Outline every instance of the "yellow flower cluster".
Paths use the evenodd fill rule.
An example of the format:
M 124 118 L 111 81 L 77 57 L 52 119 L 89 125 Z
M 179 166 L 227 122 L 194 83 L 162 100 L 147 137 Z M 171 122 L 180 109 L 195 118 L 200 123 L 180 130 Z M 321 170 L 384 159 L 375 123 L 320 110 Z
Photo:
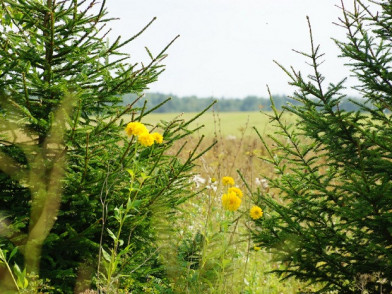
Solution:
M 138 142 L 142 145 L 146 147 L 150 146 L 154 144 L 154 142 L 161 144 L 163 141 L 163 136 L 160 134 L 156 132 L 150 134 L 148 130 L 145 126 L 145 125 L 139 122 L 131 122 L 127 124 L 125 131 L 129 136 L 138 136 Z
M 226 176 L 222 178 L 222 181 L 223 185 L 234 186 L 234 179 L 232 177 Z
M 229 193 L 232 192 L 236 194 L 236 196 L 237 196 L 242 199 L 243 197 L 243 193 L 239 188 L 235 187 L 230 187 L 228 190 Z
M 156 143 L 161 144 L 163 141 L 163 136 L 160 134 L 156 132 L 155 132 L 151 134 L 153 138 Z
M 146 146 L 150 146 L 154 144 L 154 140 L 153 136 L 149 133 L 146 132 L 141 134 L 138 137 L 138 141 L 141 145 Z
M 251 218 L 255 220 L 261 218 L 263 214 L 263 213 L 262 209 L 258 206 L 254 205 L 256 206 L 253 206 L 250 210 L 250 214 Z
M 243 194 L 241 190 L 239 188 L 235 187 L 229 187 L 227 193 L 222 195 L 222 205 L 224 209 L 231 211 L 235 211 L 240 207 L 242 200 Z M 234 186 L 234 179 L 231 177 L 223 177 L 221 182 L 225 185 Z
M 128 135 L 130 136 L 134 135 L 137 136 L 142 135 L 140 134 L 147 132 L 148 134 L 148 131 L 144 124 L 143 124 L 139 122 L 131 122 L 129 123 L 128 123 L 125 130 Z
M 239 207 L 242 201 L 234 192 L 229 192 L 225 194 L 223 194 L 222 199 L 222 204 L 225 209 L 231 211 L 236 211 Z

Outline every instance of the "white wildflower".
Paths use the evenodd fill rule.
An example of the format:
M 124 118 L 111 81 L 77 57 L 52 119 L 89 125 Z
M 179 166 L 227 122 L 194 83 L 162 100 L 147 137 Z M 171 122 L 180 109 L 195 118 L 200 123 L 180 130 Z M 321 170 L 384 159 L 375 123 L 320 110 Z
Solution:
M 199 185 L 205 184 L 206 181 L 207 180 L 202 177 L 200 176 L 202 175 L 194 175 L 192 179 L 192 181 L 196 184 L 196 188 L 198 188 L 201 186 Z
M 269 188 L 268 181 L 267 180 L 263 178 L 263 179 L 260 180 L 263 188 L 265 189 Z
M 209 178 L 208 183 L 209 184 L 205 187 L 208 188 L 206 189 L 213 190 L 215 193 L 217 189 L 217 182 L 215 178 Z
M 207 185 L 206 188 L 210 190 L 213 190 L 215 193 L 217 190 L 217 186 L 213 184 L 209 185 Z
M 266 179 L 262 178 L 255 178 L 255 182 L 256 186 L 261 186 L 265 189 L 269 188 L 268 181 Z

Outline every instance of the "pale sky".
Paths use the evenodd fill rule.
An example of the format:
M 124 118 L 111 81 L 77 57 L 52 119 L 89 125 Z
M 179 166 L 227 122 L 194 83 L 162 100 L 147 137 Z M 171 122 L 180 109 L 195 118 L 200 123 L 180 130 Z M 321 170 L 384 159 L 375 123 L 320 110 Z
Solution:
M 293 52 L 292 49 L 309 52 L 310 44 L 306 16 L 310 16 L 315 42 L 320 44 L 326 60 L 321 69 L 328 82 L 336 83 L 350 72 L 342 66 L 345 60 L 337 57 L 339 51 L 331 37 L 343 39 L 346 31 L 333 24 L 341 15 L 341 10 L 335 5 L 340 5 L 340 0 L 141 0 L 137 1 L 127 0 L 107 0 L 107 8 L 110 16 L 121 18 L 109 24 L 113 29 L 110 39 L 117 35 L 125 37 L 133 36 L 154 17 L 158 18 L 149 29 L 125 48 L 125 52 L 132 54 L 132 62 L 149 61 L 144 45 L 148 47 L 153 54 L 158 54 L 177 34 L 181 35 L 167 52 L 169 56 L 164 62 L 166 69 L 157 82 L 150 85 L 150 91 L 185 96 L 241 98 L 251 95 L 267 97 L 267 83 L 274 94 L 291 94 L 294 89 L 288 85 L 288 77 L 272 60 L 276 60 L 287 68 L 292 65 L 305 73 L 309 71 L 305 58 Z M 354 93 L 351 89 L 347 92 Z

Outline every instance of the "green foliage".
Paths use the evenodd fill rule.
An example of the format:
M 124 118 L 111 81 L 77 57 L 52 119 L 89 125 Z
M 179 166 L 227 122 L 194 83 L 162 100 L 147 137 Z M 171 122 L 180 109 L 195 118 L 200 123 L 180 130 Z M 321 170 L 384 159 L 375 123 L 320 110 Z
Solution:
M 159 249 L 155 244 L 159 221 L 174 219 L 176 207 L 193 195 L 188 191 L 190 171 L 199 155 L 193 148 L 185 160 L 177 159 L 185 145 L 176 153 L 169 152 L 175 142 L 191 134 L 190 121 L 177 120 L 146 126 L 151 130 L 162 132 L 165 142 L 146 147 L 138 143 L 135 136 L 128 138 L 124 132 L 125 124 L 123 116 L 127 114 L 128 120 L 141 122 L 148 113 L 144 107 L 135 107 L 139 95 L 126 107 L 119 105 L 125 93 L 141 94 L 158 76 L 163 69 L 161 63 L 167 48 L 155 56 L 150 54 L 151 62 L 143 68 L 127 61 L 128 57 L 120 49 L 141 34 L 151 23 L 134 36 L 126 40 L 105 41 L 107 23 L 113 20 L 106 17 L 105 1 L 98 5 L 96 1 L 19 1 L 3 0 L 0 9 L 0 203 L 2 216 L 0 241 L 9 252 L 19 248 L 13 259 L 20 269 L 13 272 L 50 281 L 54 289 L 50 293 L 72 293 L 94 287 L 106 293 L 119 293 L 131 290 L 141 292 L 149 283 L 163 291 L 170 288 L 165 279 L 163 269 L 158 259 Z M 16 288 L 0 282 L 1 291 Z M 38 288 L 42 283 L 33 278 Z
M 179 248 L 179 252 L 178 256 L 179 260 L 183 265 L 183 266 L 188 267 L 188 265 L 190 269 L 196 269 L 200 268 L 201 254 L 202 250 L 205 245 L 205 239 L 204 235 L 199 232 L 198 231 L 192 240 L 188 239 L 185 239 L 182 243 Z
M 260 204 L 265 212 L 264 218 L 256 221 L 256 228 L 253 232 L 255 242 L 270 249 L 286 267 L 273 271 L 285 278 L 292 276 L 311 283 L 322 282 L 325 286 L 323 291 L 335 290 L 341 293 L 391 293 L 392 289 L 392 220 L 391 216 L 392 204 L 391 117 L 385 112 L 392 107 L 390 78 L 391 42 L 392 1 L 383 1 L 378 4 L 379 13 L 373 15 L 364 1 L 355 1 L 355 10 L 350 12 L 343 7 L 342 25 L 347 30 L 347 42 L 337 41 L 343 56 L 348 58 L 352 71 L 359 79 L 358 88 L 365 100 L 357 105 L 367 113 L 341 110 L 343 82 L 324 86 L 324 78 L 319 71 L 322 55 L 311 39 L 311 53 L 300 53 L 307 58 L 314 72 L 307 80 L 297 71 L 289 71 L 282 67 L 291 79 L 291 84 L 298 88 L 292 97 L 301 104 L 284 108 L 300 117 L 298 123 L 285 124 L 280 113 L 275 108 L 270 118 L 280 129 L 272 139 L 275 143 L 272 147 L 262 139 L 269 155 L 266 159 L 276 168 L 277 176 L 269 179 L 272 186 L 278 190 L 258 194 Z

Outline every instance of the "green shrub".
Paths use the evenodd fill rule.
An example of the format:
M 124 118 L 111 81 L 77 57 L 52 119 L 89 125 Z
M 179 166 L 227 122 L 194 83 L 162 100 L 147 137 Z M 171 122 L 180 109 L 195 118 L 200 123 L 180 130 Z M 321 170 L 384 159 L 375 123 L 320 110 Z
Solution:
M 311 283 L 322 282 L 325 291 L 335 290 L 339 293 L 392 293 L 392 217 L 392 179 L 391 143 L 392 124 L 389 112 L 392 107 L 392 89 L 390 79 L 392 1 L 381 1 L 378 5 L 379 12 L 374 14 L 364 1 L 355 1 L 355 10 L 351 12 L 344 8 L 343 1 L 341 24 L 347 31 L 347 41 L 336 41 L 358 81 L 357 88 L 363 97 L 363 102 L 358 104 L 362 111 L 350 112 L 342 111 L 340 105 L 344 81 L 326 86 L 319 69 L 323 56 L 311 38 L 311 50 L 309 54 L 301 53 L 307 58 L 314 72 L 307 80 L 297 71 L 283 68 L 296 88 L 293 98 L 302 104 L 298 106 L 288 105 L 285 110 L 298 116 L 298 123 L 285 124 L 282 114 L 275 109 L 270 119 L 281 128 L 272 138 L 275 146 L 264 144 L 270 156 L 265 159 L 275 167 L 277 176 L 269 179 L 273 189 L 268 193 L 258 193 L 259 202 L 265 212 L 264 217 L 256 221 L 253 232 L 255 242 L 270 249 L 283 264 L 283 268 L 274 270 L 285 278 L 292 276 Z
M 196 149 L 190 152 L 186 160 L 180 161 L 177 156 L 185 146 L 172 155 L 168 152 L 173 143 L 193 133 L 188 128 L 189 122 L 178 120 L 153 126 L 146 126 L 148 130 L 160 132 L 163 136 L 163 143 L 156 142 L 150 146 L 137 136 L 127 137 L 124 130 L 128 121 L 139 122 L 149 113 L 145 108 L 133 108 L 138 98 L 126 107 L 120 105 L 124 93 L 142 93 L 158 76 L 163 70 L 161 63 L 168 46 L 156 56 L 147 51 L 152 61 L 143 67 L 127 61 L 129 56 L 121 52 L 121 48 L 140 35 L 151 23 L 133 37 L 123 41 L 119 37 L 112 43 L 104 41 L 107 31 L 106 26 L 112 19 L 106 17 L 105 1 L 98 5 L 96 1 L 6 1 L 1 1 L 0 16 L 0 202 L 2 216 L 0 240 L 5 252 L 14 252 L 11 264 L 16 263 L 31 276 L 37 275 L 54 288 L 56 293 L 73 293 L 94 287 L 106 293 L 119 293 L 131 290 L 141 292 L 147 286 L 170 290 L 158 259 L 159 249 L 156 244 L 158 223 L 163 219 L 167 221 L 175 217 L 176 207 L 190 197 L 188 176 L 197 156 Z M 15 289 L 15 285 L 5 278 L 0 283 L 0 290 Z

